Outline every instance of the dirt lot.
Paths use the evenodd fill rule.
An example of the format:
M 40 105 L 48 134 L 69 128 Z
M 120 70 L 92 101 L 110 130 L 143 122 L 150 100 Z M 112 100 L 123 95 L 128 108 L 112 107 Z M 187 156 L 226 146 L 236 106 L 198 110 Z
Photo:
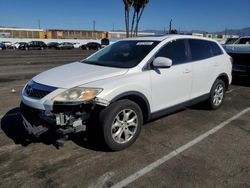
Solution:
M 81 50 L 66 50 L 62 51 L 50 50 L 42 51 L 0 51 L 0 111 L 1 119 L 0 142 L 0 187 L 110 187 L 122 181 L 118 186 L 133 187 L 227 187 L 243 187 L 250 188 L 250 93 L 250 82 L 247 78 L 235 79 L 227 94 L 223 107 L 216 111 L 209 111 L 199 106 L 192 107 L 157 120 L 150 122 L 145 125 L 139 138 L 130 148 L 119 152 L 107 152 L 103 147 L 91 142 L 86 142 L 83 135 L 76 136 L 66 143 L 64 147 L 58 150 L 53 144 L 53 135 L 47 135 L 38 140 L 32 140 L 22 127 L 22 121 L 19 113 L 20 93 L 23 86 L 31 77 L 47 69 L 70 62 L 82 59 L 92 52 L 85 52 Z M 208 131 L 220 125 L 226 125 L 211 135 Z M 197 142 L 196 138 L 204 134 L 208 135 Z M 183 146 L 187 148 L 182 152 L 178 152 Z M 174 152 L 174 157 L 167 156 Z

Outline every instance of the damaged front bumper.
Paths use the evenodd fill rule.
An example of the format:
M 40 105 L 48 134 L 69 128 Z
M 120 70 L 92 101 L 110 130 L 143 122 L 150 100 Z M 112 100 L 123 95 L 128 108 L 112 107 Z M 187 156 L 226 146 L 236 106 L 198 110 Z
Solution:
M 68 104 L 54 104 L 52 112 L 47 112 L 44 110 L 37 109 L 29 106 L 21 102 L 20 108 L 23 119 L 23 124 L 25 128 L 28 132 L 36 137 L 38 137 L 44 133 L 50 130 L 54 130 L 55 132 L 59 133 L 63 136 L 73 133 L 81 132 L 86 130 L 86 126 L 93 113 L 97 109 L 102 108 L 110 104 L 106 101 L 97 99 L 90 102 L 79 104 L 70 105 Z

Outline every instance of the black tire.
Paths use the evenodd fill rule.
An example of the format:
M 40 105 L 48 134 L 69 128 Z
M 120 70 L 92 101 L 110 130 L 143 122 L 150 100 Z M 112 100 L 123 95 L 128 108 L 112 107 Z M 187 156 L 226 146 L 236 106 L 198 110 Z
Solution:
M 143 122 L 143 116 L 140 108 L 135 102 L 125 99 L 113 103 L 99 113 L 99 122 L 101 126 L 103 135 L 104 141 L 106 145 L 110 150 L 117 151 L 124 149 L 128 147 L 135 142 L 135 141 L 138 137 L 140 133 Z M 120 134 L 118 134 L 120 138 L 124 135 L 124 143 L 118 143 L 113 136 L 112 132 L 114 128 L 112 130 L 112 126 L 117 119 L 118 115 L 119 115 L 125 111 L 125 113 L 127 109 L 128 111 L 126 112 L 130 112 L 132 113 L 128 116 L 134 117 L 138 117 L 134 119 L 136 119 L 137 128 L 132 129 L 127 127 L 127 128 L 123 127 L 122 129 L 120 126 L 116 132 L 123 132 Z M 125 134 L 126 130 L 128 130 L 134 133 L 128 137 L 128 141 L 125 141 Z
M 214 83 L 210 92 L 210 96 L 207 102 L 208 107 L 213 110 L 215 110 L 221 107 L 223 103 L 225 97 L 225 93 L 226 89 L 224 81 L 223 81 L 219 79 L 217 79 Z M 220 90 L 221 90 L 221 92 L 217 92 Z

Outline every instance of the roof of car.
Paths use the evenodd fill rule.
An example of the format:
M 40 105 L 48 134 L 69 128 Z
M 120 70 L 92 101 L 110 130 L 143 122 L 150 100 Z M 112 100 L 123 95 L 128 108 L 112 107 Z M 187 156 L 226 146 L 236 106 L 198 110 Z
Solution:
M 250 36 L 242 36 L 244 37 L 240 37 L 243 38 L 250 38 Z
M 139 40 L 146 41 L 144 40 L 151 41 L 162 41 L 168 39 L 180 39 L 180 38 L 201 39 L 205 40 L 214 41 L 213 39 L 205 38 L 196 36 L 188 35 L 182 35 L 173 34 L 169 35 L 159 35 L 145 36 L 141 37 L 127 38 L 122 40 Z

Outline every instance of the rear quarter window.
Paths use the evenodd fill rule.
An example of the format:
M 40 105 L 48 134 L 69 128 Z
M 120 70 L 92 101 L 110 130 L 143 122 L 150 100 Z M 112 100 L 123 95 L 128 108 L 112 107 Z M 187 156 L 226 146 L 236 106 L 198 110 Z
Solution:
M 213 56 L 217 56 L 223 54 L 222 50 L 220 50 L 222 49 L 218 46 L 219 45 L 214 42 L 209 42 L 209 44 L 211 48 L 211 50 L 213 54 Z

